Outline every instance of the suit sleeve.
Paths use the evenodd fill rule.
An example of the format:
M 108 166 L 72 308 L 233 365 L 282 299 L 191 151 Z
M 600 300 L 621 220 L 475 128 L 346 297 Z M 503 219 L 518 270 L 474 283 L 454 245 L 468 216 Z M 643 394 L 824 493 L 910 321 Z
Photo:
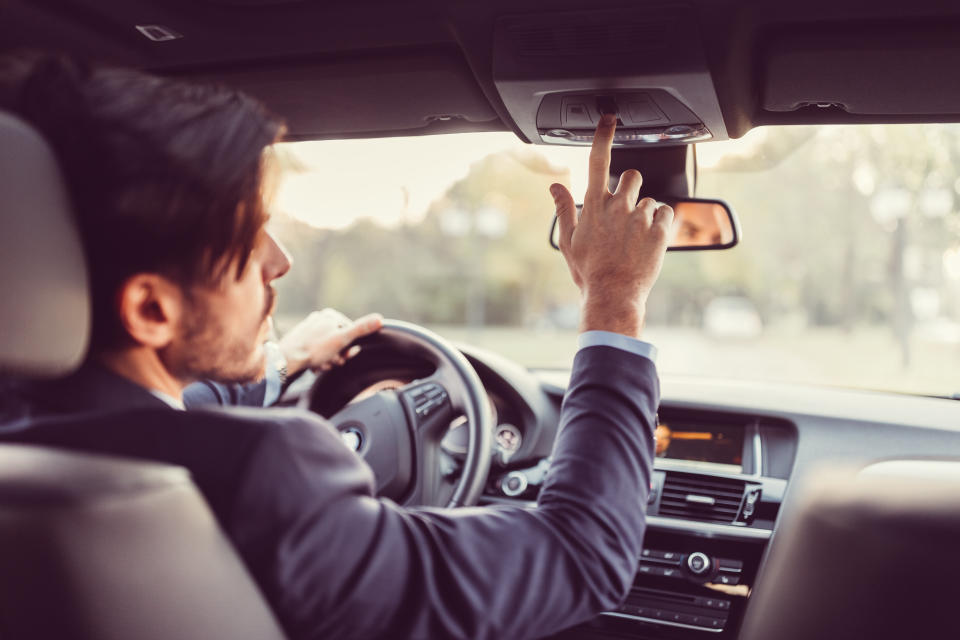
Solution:
M 345 448 L 331 425 L 300 413 L 289 413 L 280 437 L 267 437 L 253 456 L 228 529 L 291 638 L 537 638 L 576 624 L 617 606 L 629 591 L 640 554 L 653 454 L 653 435 L 659 390 L 654 364 L 648 359 L 616 348 L 599 346 L 580 350 L 575 359 L 571 383 L 564 399 L 552 466 L 535 508 L 493 507 L 454 509 L 404 508 L 372 496 L 373 473 L 354 453 Z

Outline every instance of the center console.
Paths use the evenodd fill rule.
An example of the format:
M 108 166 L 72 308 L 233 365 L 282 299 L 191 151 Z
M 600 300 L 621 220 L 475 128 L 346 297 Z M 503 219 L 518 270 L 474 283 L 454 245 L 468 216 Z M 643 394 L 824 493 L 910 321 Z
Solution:
M 652 529 L 646 535 L 633 587 L 626 599 L 617 610 L 604 613 L 587 626 L 599 633 L 589 637 L 617 637 L 622 633 L 632 637 L 669 638 L 735 636 L 753 583 L 756 577 L 765 542 L 711 539 L 692 535 L 678 535 Z
M 796 448 L 796 431 L 792 424 L 780 421 L 684 410 L 660 409 L 660 423 L 656 431 L 656 457 L 647 507 L 647 526 L 632 588 L 620 606 L 555 637 L 599 640 L 618 638 L 681 640 L 736 637 L 786 490 Z M 487 494 L 497 494 L 500 499 L 534 499 L 549 470 L 549 459 L 533 467 L 517 469 L 492 477 Z

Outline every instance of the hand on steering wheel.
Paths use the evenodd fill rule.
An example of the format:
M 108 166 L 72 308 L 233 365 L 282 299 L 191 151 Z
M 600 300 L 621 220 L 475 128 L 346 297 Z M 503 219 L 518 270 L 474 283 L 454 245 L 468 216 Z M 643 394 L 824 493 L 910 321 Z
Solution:
M 377 494 L 408 504 L 455 507 L 475 504 L 483 488 L 489 471 L 493 420 L 485 390 L 477 374 L 462 353 L 441 337 L 419 326 L 395 320 L 384 320 L 382 330 L 357 341 L 365 357 L 376 357 L 378 352 L 396 352 L 430 362 L 436 369 L 431 375 L 398 388 L 381 391 L 370 397 L 347 405 L 329 419 L 345 436 L 344 441 L 366 460 L 376 474 Z M 463 415 L 467 420 L 468 445 L 461 475 L 448 499 L 443 489 L 440 444 L 452 420 Z M 316 408 L 316 396 L 322 392 L 322 374 L 305 399 L 308 408 Z

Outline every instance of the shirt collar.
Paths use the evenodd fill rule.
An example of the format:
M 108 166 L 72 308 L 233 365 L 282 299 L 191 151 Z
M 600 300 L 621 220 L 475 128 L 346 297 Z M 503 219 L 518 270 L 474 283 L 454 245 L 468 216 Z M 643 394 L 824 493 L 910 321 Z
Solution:
M 171 407 L 178 410 L 186 410 L 185 406 L 182 400 L 180 400 L 164 392 L 153 389 L 146 390 L 155 397 L 159 399 Z

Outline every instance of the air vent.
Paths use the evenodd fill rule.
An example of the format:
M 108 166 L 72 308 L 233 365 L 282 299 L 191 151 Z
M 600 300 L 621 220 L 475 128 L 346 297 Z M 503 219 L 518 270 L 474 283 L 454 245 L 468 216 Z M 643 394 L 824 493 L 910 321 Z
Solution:
M 687 473 L 667 472 L 662 492 L 658 514 L 662 516 L 714 522 L 733 523 L 736 519 L 744 492 L 745 483 L 741 481 Z

